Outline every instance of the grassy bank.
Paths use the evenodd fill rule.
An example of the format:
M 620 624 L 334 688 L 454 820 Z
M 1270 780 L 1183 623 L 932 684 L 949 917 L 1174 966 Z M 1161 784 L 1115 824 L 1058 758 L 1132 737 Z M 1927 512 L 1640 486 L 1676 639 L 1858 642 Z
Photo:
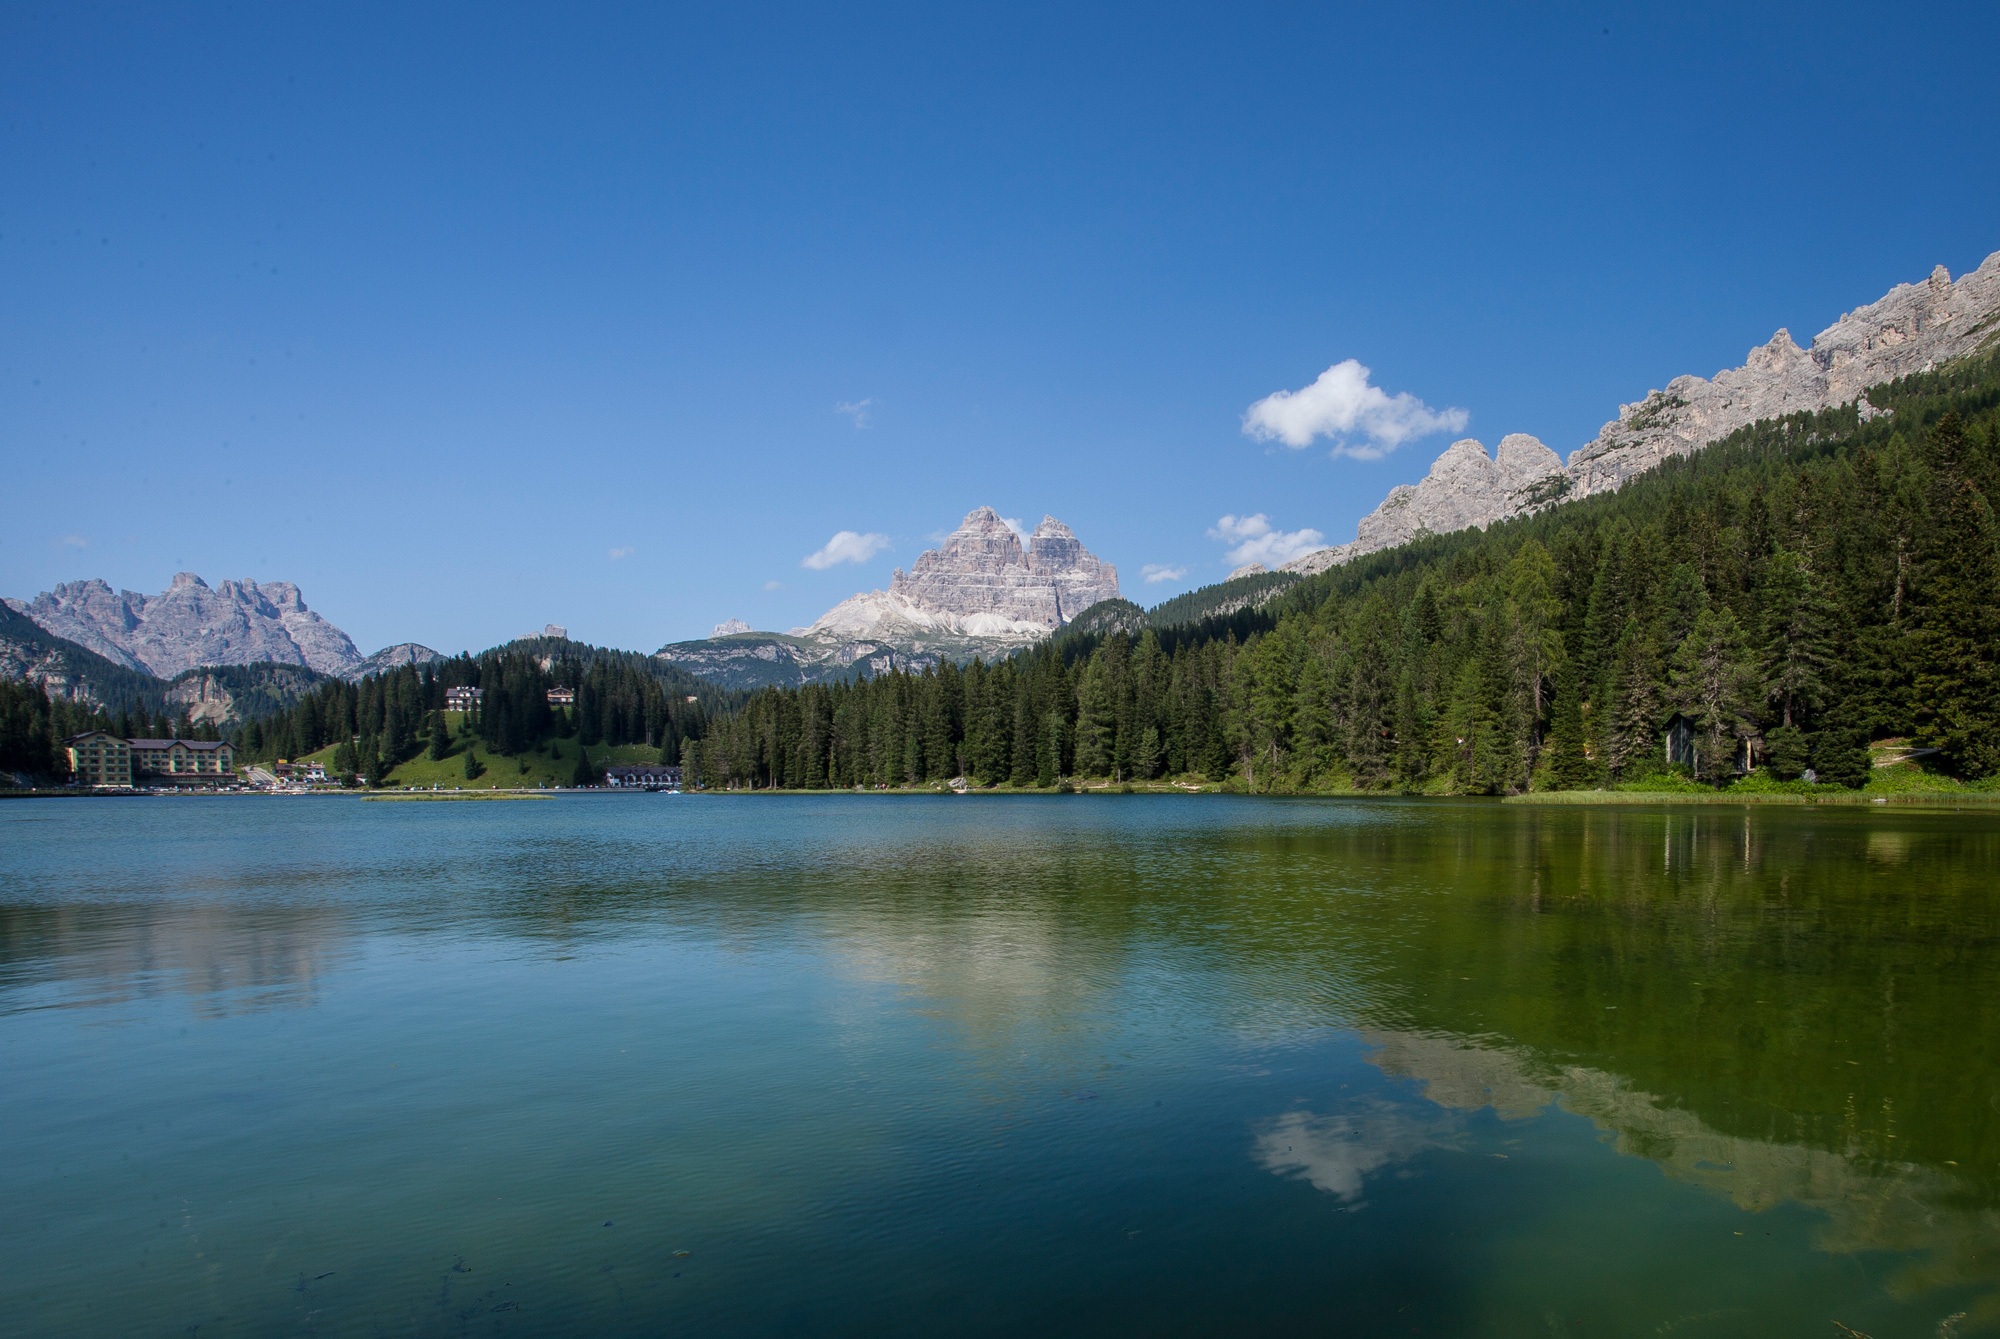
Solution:
M 414 787 L 471 790 L 528 790 L 571 786 L 581 745 L 574 739 L 552 739 L 523 754 L 510 756 L 490 752 L 482 742 L 457 739 L 444 758 L 432 759 L 426 751 L 390 770 L 381 789 Z M 639 745 L 613 746 L 596 745 L 588 750 L 591 763 L 600 771 L 608 764 L 658 763 L 660 750 Z M 465 777 L 465 754 L 473 750 L 483 770 L 479 777 L 469 780 Z M 332 771 L 336 747 L 331 746 L 299 761 L 319 761 Z
M 1856 790 L 1834 787 L 1820 787 L 1809 793 L 1728 789 L 1692 791 L 1579 791 L 1545 792 L 1507 797 L 1503 803 L 1533 805 L 1638 805 L 1661 804 L 1702 805 L 1868 805 L 1873 804 L 1918 805 L 2000 809 L 2000 794 L 1962 790 L 1903 790 L 1884 793 L 1867 789 Z

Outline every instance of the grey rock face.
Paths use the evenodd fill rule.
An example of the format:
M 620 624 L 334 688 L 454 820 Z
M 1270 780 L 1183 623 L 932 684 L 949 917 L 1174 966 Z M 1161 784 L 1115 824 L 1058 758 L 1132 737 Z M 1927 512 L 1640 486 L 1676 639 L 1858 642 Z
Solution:
M 197 666 L 269 662 L 305 665 L 325 673 L 340 673 L 363 659 L 346 634 L 306 607 L 295 584 L 285 582 L 224 581 L 214 590 L 193 573 L 179 573 L 168 590 L 151 598 L 131 591 L 114 592 L 102 579 L 65 583 L 27 603 L 9 602 L 43 629 L 85 647 L 121 665 L 167 678 Z
M 340 672 L 341 676 L 351 681 L 357 681 L 368 676 L 407 665 L 420 666 L 448 659 L 442 654 L 418 643 L 406 642 L 386 647 Z
M 1306 555 L 1281 569 L 1309 574 L 1409 540 L 1423 533 L 1444 533 L 1532 512 L 1557 501 L 1616 489 L 1629 479 L 1675 456 L 1689 454 L 1760 420 L 1850 404 L 1872 387 L 1978 351 L 2000 339 L 2000 251 L 1955 282 L 1941 265 L 1922 284 L 1901 284 L 1872 305 L 1845 314 L 1801 350 L 1782 328 L 1739 367 L 1718 372 L 1712 380 L 1684 375 L 1631 404 L 1564 463 L 1534 438 L 1516 434 L 1503 439 L 1497 458 L 1489 462 L 1478 442 L 1460 441 L 1447 449 L 1421 484 L 1397 487 L 1359 526 L 1355 542 Z
M 1782 328 L 1764 346 L 1751 350 L 1743 366 L 1719 372 L 1712 380 L 1682 375 L 1638 402 L 1622 406 L 1618 418 L 1606 424 L 1597 438 L 1572 454 L 1567 465 L 1576 497 L 1606 491 L 1673 456 L 1687 454 L 1759 420 L 1851 403 L 1870 387 L 1909 374 L 1923 372 L 1978 349 L 2000 333 L 2000 251 L 1954 283 L 1942 264 L 1923 283 L 1899 285 L 1877 302 L 1844 315 L 1802 350 Z
M 1115 569 L 1086 551 L 1067 526 L 1046 515 L 1025 547 L 992 507 L 979 507 L 969 514 L 939 548 L 920 554 L 907 575 L 897 569 L 888 592 L 928 612 L 963 617 L 988 615 L 1016 623 L 1034 623 L 1050 630 L 1061 626 L 1089 605 L 1119 596 Z
M 1561 458 L 1537 439 L 1524 433 L 1503 437 L 1495 456 L 1489 458 L 1483 445 L 1475 439 L 1461 439 L 1442 453 L 1421 483 L 1393 488 L 1381 505 L 1360 522 L 1355 543 L 1310 553 L 1283 565 L 1280 570 L 1309 575 L 1367 553 L 1401 544 L 1421 536 L 1490 525 L 1495 521 L 1530 510 L 1567 490 Z
M 1119 597 L 1115 568 L 1090 554 L 1063 523 L 1046 516 L 1025 544 L 991 507 L 979 507 L 936 549 L 920 554 L 907 573 L 897 570 L 888 589 L 856 594 L 791 634 L 752 633 L 745 627 L 724 635 L 735 622 L 718 626 L 711 640 L 670 644 L 655 655 L 730 687 L 819 681 L 861 671 L 879 673 L 893 667 L 912 669 L 1030 644 L 1101 601 Z

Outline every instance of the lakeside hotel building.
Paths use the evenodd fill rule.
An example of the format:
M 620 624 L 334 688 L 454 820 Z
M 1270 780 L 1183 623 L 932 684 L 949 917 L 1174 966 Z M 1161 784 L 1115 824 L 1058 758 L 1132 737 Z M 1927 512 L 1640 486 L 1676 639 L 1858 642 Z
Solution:
M 90 731 L 65 740 L 72 774 L 78 784 L 93 786 L 132 787 L 136 785 L 225 784 L 233 782 L 233 751 L 229 743 L 174 739 L 122 739 L 103 731 Z

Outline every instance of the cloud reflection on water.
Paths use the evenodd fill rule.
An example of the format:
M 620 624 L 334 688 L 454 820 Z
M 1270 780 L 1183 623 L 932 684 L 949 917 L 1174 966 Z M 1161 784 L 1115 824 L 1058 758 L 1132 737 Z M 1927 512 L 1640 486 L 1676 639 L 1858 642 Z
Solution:
M 1449 1118 L 1434 1115 L 1430 1117 L 1372 1098 L 1355 1109 L 1338 1115 L 1319 1115 L 1309 1110 L 1294 1110 L 1277 1117 L 1256 1137 L 1253 1154 L 1259 1164 L 1275 1174 L 1302 1179 L 1358 1210 L 1366 1204 L 1362 1197 L 1367 1176 L 1391 1165 L 1406 1162 L 1428 1150 L 1445 1146 L 1439 1139 L 1452 1128 Z

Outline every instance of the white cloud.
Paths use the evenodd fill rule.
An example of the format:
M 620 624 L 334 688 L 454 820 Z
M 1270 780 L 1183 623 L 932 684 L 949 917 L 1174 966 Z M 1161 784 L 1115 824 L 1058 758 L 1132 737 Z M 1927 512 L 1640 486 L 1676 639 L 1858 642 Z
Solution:
M 1182 579 L 1188 574 L 1188 567 L 1163 564 L 1146 564 L 1141 569 L 1146 583 L 1151 584 Z
M 764 583 L 763 589 L 767 591 L 775 591 L 785 589 L 784 584 L 774 579 Z
M 1438 1138 L 1451 1130 L 1449 1119 L 1429 1121 L 1378 1101 L 1338 1116 L 1321 1116 L 1309 1111 L 1291 1111 L 1271 1122 L 1255 1142 L 1255 1159 L 1273 1174 L 1300 1179 L 1358 1209 L 1368 1176 L 1384 1168 L 1412 1160 L 1430 1150 L 1447 1146 Z
M 862 534 L 844 529 L 835 534 L 824 547 L 803 559 L 800 565 L 813 570 L 825 570 L 841 563 L 863 563 L 890 546 L 889 536 L 877 533 Z
M 1208 533 L 1209 538 L 1234 545 L 1225 555 L 1232 567 L 1256 562 L 1275 567 L 1326 546 L 1322 532 L 1309 527 L 1288 533 L 1274 528 L 1263 513 L 1243 517 L 1224 515 Z
M 89 547 L 90 542 L 87 537 L 77 534 L 70 534 L 64 536 L 56 542 L 58 546 L 76 549 L 83 549 Z
M 1379 459 L 1408 441 L 1442 431 L 1462 431 L 1470 420 L 1467 411 L 1459 407 L 1435 411 L 1406 391 L 1392 396 L 1369 383 L 1370 369 L 1351 358 L 1331 366 L 1309 386 L 1295 392 L 1281 390 L 1252 404 L 1243 416 L 1243 432 L 1259 440 L 1277 440 L 1292 448 L 1303 448 L 1322 436 L 1336 441 L 1332 455 L 1365 460 Z
M 855 430 L 862 430 L 870 426 L 868 419 L 872 401 L 872 397 L 853 402 L 839 402 L 834 407 L 834 412 L 851 416 Z
M 630 556 L 636 551 L 632 546 L 612 547 L 608 552 L 608 558 L 614 562 Z
M 1026 546 L 1032 536 L 1030 530 L 1017 518 L 1002 517 L 1002 522 Z

